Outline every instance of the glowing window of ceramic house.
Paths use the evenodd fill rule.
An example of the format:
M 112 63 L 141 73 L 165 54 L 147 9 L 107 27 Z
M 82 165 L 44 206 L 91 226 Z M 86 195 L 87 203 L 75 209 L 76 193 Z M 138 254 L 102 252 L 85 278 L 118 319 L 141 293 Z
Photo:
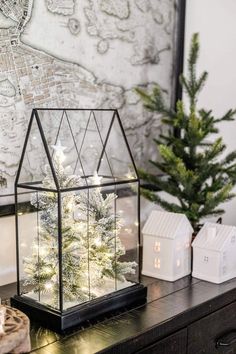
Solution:
M 154 267 L 158 269 L 160 269 L 161 265 L 161 261 L 160 258 L 155 258 L 154 263 Z
M 160 252 L 161 250 L 161 242 L 159 241 L 155 241 L 154 244 L 154 251 L 156 252 Z

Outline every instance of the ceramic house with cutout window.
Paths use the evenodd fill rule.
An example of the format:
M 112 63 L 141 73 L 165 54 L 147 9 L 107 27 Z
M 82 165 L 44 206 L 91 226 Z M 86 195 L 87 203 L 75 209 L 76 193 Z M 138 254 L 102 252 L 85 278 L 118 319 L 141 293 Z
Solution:
M 183 214 L 174 213 L 154 210 L 151 213 L 142 230 L 143 236 L 143 261 L 142 274 L 153 277 L 169 281 L 174 281 L 191 273 L 191 241 L 193 230 L 188 218 Z
M 234 226 L 206 222 L 192 243 L 193 249 L 193 269 L 192 276 L 204 280 L 219 284 L 236 276 L 236 227 Z

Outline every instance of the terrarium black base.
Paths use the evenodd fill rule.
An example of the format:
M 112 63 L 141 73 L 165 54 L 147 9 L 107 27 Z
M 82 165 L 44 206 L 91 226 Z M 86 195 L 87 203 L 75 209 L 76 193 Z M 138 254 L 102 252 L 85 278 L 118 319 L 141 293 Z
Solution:
M 111 313 L 116 310 L 145 303 L 147 294 L 147 288 L 141 284 L 137 284 L 128 288 L 120 290 L 108 295 L 98 298 L 77 306 L 65 311 L 61 314 L 60 312 L 42 305 L 35 301 L 24 296 L 20 296 L 16 295 L 11 298 L 11 305 L 21 310 L 29 316 L 33 320 L 38 322 L 43 326 L 58 332 L 62 332 L 70 328 L 80 325 L 87 321 L 92 320 L 106 314 Z

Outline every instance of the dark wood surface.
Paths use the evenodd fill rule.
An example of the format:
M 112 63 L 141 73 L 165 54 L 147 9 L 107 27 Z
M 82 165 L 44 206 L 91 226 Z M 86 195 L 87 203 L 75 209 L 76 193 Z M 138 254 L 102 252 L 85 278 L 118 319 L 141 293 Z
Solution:
M 186 354 L 187 352 L 187 329 L 185 328 L 172 335 L 169 336 L 148 347 L 137 352 L 137 354 L 154 354 L 158 353 L 165 354 Z
M 189 276 L 172 283 L 146 277 L 142 277 L 142 282 L 148 286 L 148 295 L 147 304 L 124 312 L 118 312 L 112 317 L 101 319 L 93 324 L 88 323 L 83 327 L 63 335 L 58 334 L 42 327 L 35 323 L 31 323 L 31 335 L 32 353 L 43 354 L 75 354 L 106 353 L 166 353 L 173 354 L 186 352 L 184 351 L 170 351 L 170 348 L 185 348 L 186 328 L 188 328 L 188 332 L 193 334 L 192 341 L 188 343 L 191 354 L 200 353 L 216 353 L 210 350 L 202 351 L 195 344 L 200 340 L 206 341 L 204 334 L 215 340 L 213 332 L 202 331 L 202 326 L 199 320 L 205 319 L 205 326 L 207 327 L 209 316 L 217 316 L 213 320 L 216 332 L 220 335 L 228 328 L 224 321 L 220 320 L 223 312 L 225 319 L 230 318 L 231 328 L 236 328 L 236 307 L 233 303 L 236 299 L 236 279 L 217 285 L 195 279 Z M 6 300 L 15 293 L 15 284 L 0 287 L 0 297 Z M 217 353 L 236 353 L 236 351 L 223 351 L 219 349 Z M 168 335 L 170 344 L 165 340 Z
M 224 353 L 236 353 L 236 335 L 235 331 L 236 327 L 236 302 L 231 304 L 202 319 L 197 321 L 189 326 L 188 330 L 189 338 L 188 349 L 189 353 L 196 353 L 194 354 L 207 353 L 216 354 L 220 352 L 224 349 Z M 232 328 L 234 331 L 232 338 L 235 342 L 228 348 L 220 348 L 216 348 L 216 344 L 217 340 L 223 337 L 227 333 L 232 333 Z

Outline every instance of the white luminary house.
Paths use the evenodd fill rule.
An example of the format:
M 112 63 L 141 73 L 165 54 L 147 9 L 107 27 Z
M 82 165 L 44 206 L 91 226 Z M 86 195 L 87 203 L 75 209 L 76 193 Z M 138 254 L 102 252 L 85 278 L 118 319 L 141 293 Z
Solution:
M 117 308 L 143 302 L 146 296 L 146 288 L 139 283 L 139 182 L 136 170 L 117 110 L 55 109 L 34 109 L 31 116 L 15 183 L 16 216 L 17 264 L 17 295 L 12 298 L 12 304 L 53 329 L 61 331 Z
M 160 211 L 152 211 L 142 231 L 143 235 L 143 261 L 142 274 L 169 281 L 174 281 L 191 273 L 191 241 L 193 230 L 190 223 L 184 214 L 173 213 Z
M 215 283 L 221 283 L 236 276 L 236 227 L 234 226 L 224 225 L 216 223 L 212 223 L 206 222 L 196 237 L 192 244 L 193 248 L 193 267 L 192 276 L 197 278 Z

